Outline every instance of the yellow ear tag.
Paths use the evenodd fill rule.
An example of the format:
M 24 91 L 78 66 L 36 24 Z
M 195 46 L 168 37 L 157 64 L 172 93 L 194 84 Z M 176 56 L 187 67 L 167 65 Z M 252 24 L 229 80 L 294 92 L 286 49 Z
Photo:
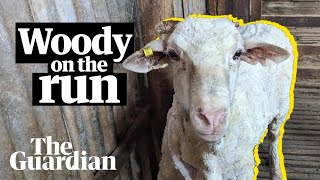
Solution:
M 149 47 L 145 47 L 147 48 L 143 48 L 143 50 L 145 57 L 149 57 L 153 55 L 153 52 L 151 48 Z

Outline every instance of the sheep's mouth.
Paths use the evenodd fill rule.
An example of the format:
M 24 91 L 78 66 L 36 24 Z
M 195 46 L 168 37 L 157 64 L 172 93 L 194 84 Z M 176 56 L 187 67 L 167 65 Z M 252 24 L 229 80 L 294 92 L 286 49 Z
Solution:
M 211 132 L 209 133 L 198 133 L 201 135 L 220 135 L 220 133 Z
M 218 136 L 223 134 L 219 133 L 212 132 L 210 133 L 197 133 L 203 136 L 211 136 L 209 135 L 214 136 Z
M 196 130 L 196 133 L 202 136 L 219 136 L 224 135 L 225 131 L 225 128 L 221 127 L 222 128 L 215 128 L 210 131 L 204 132 L 206 131 Z
M 213 132 L 209 134 L 210 133 L 201 133 L 199 132 L 197 133 L 200 138 L 207 142 L 215 142 L 221 140 L 221 138 L 222 138 L 224 134 L 222 133 Z

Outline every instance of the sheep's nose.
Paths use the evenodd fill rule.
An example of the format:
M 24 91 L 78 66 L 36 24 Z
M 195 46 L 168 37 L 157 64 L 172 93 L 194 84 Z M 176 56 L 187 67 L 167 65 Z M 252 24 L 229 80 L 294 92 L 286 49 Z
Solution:
M 208 126 L 213 127 L 213 128 L 218 126 L 223 122 L 227 115 L 227 111 L 223 109 L 224 110 L 214 111 L 207 111 L 199 110 L 199 114 L 198 115 L 201 120 Z

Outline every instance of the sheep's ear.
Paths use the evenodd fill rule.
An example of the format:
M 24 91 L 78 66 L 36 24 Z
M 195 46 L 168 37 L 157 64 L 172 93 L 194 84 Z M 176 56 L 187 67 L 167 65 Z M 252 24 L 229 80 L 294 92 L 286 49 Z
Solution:
M 255 44 L 254 47 L 246 47 L 246 52 L 241 53 L 240 58 L 242 60 L 250 64 L 257 64 L 258 62 L 262 64 L 264 66 L 266 66 L 266 60 L 268 59 L 274 61 L 275 63 L 279 63 L 289 58 L 289 52 L 286 50 L 280 47 L 273 45 L 265 43 L 260 43 L 262 44 Z
M 154 69 L 165 68 L 168 64 L 168 58 L 166 58 L 166 54 L 164 52 L 164 43 L 161 39 L 159 40 L 155 40 L 146 45 L 145 47 L 128 57 L 122 64 L 124 68 L 134 72 L 141 73 L 146 73 Z

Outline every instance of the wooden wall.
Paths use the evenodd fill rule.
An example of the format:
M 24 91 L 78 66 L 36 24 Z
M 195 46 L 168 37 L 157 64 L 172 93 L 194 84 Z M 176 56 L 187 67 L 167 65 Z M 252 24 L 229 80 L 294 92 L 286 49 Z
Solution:
M 320 104 L 320 41 L 319 37 L 320 29 L 320 1 L 316 0 L 283 0 L 279 1 L 265 0 L 262 3 L 262 18 L 278 22 L 288 27 L 298 43 L 299 54 L 297 80 L 295 91 L 295 106 L 291 118 L 287 123 L 285 127 L 285 132 L 283 142 L 283 149 L 288 179 L 320 179 L 320 175 L 319 171 L 320 165 L 320 118 L 320 114 L 319 110 Z M 260 149 L 260 155 L 262 159 L 261 171 L 259 175 L 260 179 L 268 179 L 269 175 L 268 170 L 268 164 L 267 147 L 268 138 Z
M 146 127 L 141 119 L 146 119 L 147 112 L 142 105 L 143 80 L 134 73 L 128 73 L 128 105 L 124 107 L 116 106 L 83 106 L 79 107 L 71 106 L 31 106 L 32 73 L 47 72 L 47 66 L 38 64 L 15 64 L 15 22 L 137 22 L 135 2 L 125 0 L 96 0 L 92 1 L 84 0 L 0 0 L 0 136 L 0 179 L 93 179 L 95 171 L 14 171 L 9 164 L 9 156 L 16 151 L 25 151 L 27 156 L 34 154 L 34 146 L 29 144 L 30 138 L 52 136 L 53 140 L 60 142 L 71 141 L 75 151 L 85 150 L 91 156 L 97 156 L 116 155 L 118 160 L 117 165 L 119 171 L 106 175 L 112 180 L 116 175 L 118 179 L 141 179 L 150 175 L 150 170 L 146 171 L 139 166 L 149 160 L 143 153 L 144 147 L 137 144 L 149 144 L 142 138 L 134 144 L 132 139 L 138 132 L 147 133 Z M 121 65 L 115 65 L 114 72 L 125 72 Z M 139 128 L 137 132 L 132 133 L 139 123 Z M 137 39 L 136 45 L 139 46 L 140 39 Z

